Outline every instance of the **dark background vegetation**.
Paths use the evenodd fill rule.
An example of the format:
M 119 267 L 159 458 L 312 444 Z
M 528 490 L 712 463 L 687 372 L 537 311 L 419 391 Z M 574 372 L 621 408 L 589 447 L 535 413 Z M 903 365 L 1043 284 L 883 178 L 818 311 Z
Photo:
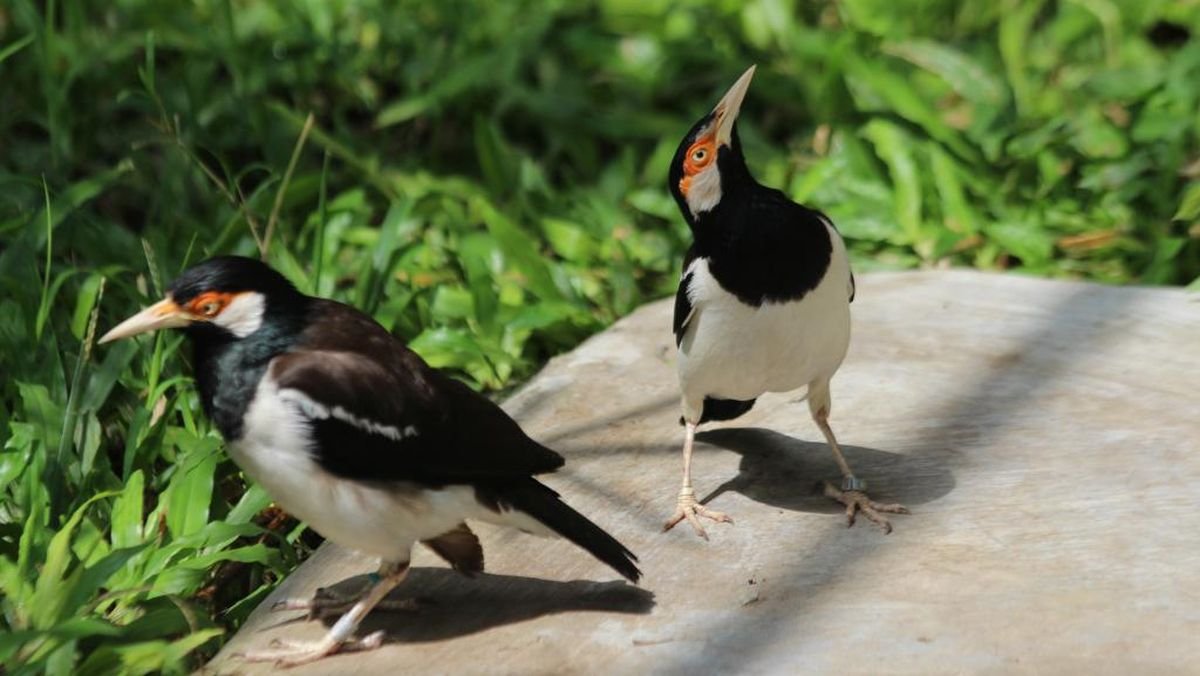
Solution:
M 1167 0 L 844 0 L 840 1 L 606 0 L 575 2 L 232 0 L 68 2 L 7 0 L 0 5 L 0 577 L 0 656 L 10 673 L 138 673 L 196 668 L 314 543 L 258 489 L 246 487 L 199 410 L 177 335 L 93 348 L 95 333 L 149 302 L 186 264 L 220 252 L 265 256 L 305 290 L 352 303 L 370 312 L 432 362 L 489 391 L 507 387 L 639 304 L 672 292 L 688 233 L 665 189 L 666 164 L 680 137 L 750 63 L 760 66 L 740 123 L 750 162 L 760 179 L 828 212 L 847 236 L 857 269 L 963 266 L 1114 283 L 1190 284 L 1200 275 L 1200 16 L 1199 3 Z

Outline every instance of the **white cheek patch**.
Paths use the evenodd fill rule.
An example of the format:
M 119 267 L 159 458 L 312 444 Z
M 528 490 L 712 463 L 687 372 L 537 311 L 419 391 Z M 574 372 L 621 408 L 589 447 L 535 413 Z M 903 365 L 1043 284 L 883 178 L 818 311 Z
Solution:
M 698 217 L 701 213 L 709 211 L 719 203 L 722 195 L 720 174 L 714 161 L 708 168 L 691 177 L 689 188 L 686 196 L 686 200 L 693 217 Z
M 213 323 L 226 329 L 239 338 L 245 338 L 259 329 L 263 322 L 263 316 L 265 308 L 265 298 L 262 294 L 255 292 L 246 292 L 238 295 L 226 306 L 222 312 L 213 319 Z

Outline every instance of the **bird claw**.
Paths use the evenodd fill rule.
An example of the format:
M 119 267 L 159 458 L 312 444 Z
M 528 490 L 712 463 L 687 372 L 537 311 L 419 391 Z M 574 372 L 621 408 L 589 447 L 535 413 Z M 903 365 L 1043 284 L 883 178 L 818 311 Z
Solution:
M 239 652 L 233 656 L 250 662 L 274 662 L 277 668 L 288 668 L 312 662 L 336 653 L 360 652 L 375 649 L 383 645 L 384 633 L 381 629 L 360 639 L 350 639 L 340 642 L 327 638 L 315 642 L 295 641 L 278 638 L 273 639 L 269 644 L 270 650 Z
M 306 619 L 311 620 L 321 619 L 340 615 L 348 611 L 357 601 L 365 591 L 349 595 L 343 595 L 326 588 L 318 588 L 311 598 L 288 598 L 275 602 L 269 609 L 273 612 L 296 611 L 307 611 Z
M 702 526 L 699 517 L 703 517 L 718 522 L 733 523 L 733 519 L 725 513 L 709 509 L 695 499 L 693 491 L 689 488 L 685 488 L 680 491 L 676 510 L 670 519 L 665 522 L 663 532 L 668 531 L 683 520 L 686 519 L 693 528 L 697 535 L 708 541 L 708 534 Z
M 853 526 L 856 520 L 856 516 L 859 511 L 873 523 L 882 528 L 885 535 L 892 532 L 891 522 L 881 513 L 910 514 L 909 509 L 898 503 L 885 504 L 872 501 L 863 490 L 843 490 L 826 481 L 824 485 L 824 494 L 846 506 L 847 527 Z

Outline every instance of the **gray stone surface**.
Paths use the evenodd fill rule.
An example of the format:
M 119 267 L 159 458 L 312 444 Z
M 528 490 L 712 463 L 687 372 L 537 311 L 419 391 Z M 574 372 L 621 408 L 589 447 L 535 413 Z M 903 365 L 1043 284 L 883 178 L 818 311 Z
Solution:
M 569 544 L 480 526 L 489 573 L 475 581 L 456 576 L 424 549 L 416 553 L 414 572 L 398 592 L 422 599 L 418 610 L 374 614 L 366 628 L 387 628 L 389 644 L 371 653 L 336 656 L 293 673 L 796 673 L 1199 672 L 1200 662 L 1200 301 L 1179 290 L 1109 287 L 956 271 L 862 275 L 850 353 L 834 384 L 833 424 L 857 473 L 870 482 L 875 499 L 904 501 L 914 513 L 894 518 L 890 537 L 863 521 L 849 531 L 837 507 L 811 490 L 818 480 L 838 473 L 799 395 L 768 395 L 743 419 L 713 427 L 696 447 L 695 489 L 737 522 L 711 525 L 706 543 L 684 525 L 664 535 L 659 528 L 673 508 L 680 472 L 678 410 L 668 301 L 650 304 L 551 364 L 505 405 L 532 435 L 565 454 L 568 466 L 546 481 L 640 555 L 646 580 L 637 590 Z M 222 674 L 270 671 L 229 657 L 234 651 L 265 646 L 274 637 L 318 639 L 325 626 L 265 610 L 275 599 L 358 578 L 376 563 L 327 544 L 261 606 L 211 666 Z

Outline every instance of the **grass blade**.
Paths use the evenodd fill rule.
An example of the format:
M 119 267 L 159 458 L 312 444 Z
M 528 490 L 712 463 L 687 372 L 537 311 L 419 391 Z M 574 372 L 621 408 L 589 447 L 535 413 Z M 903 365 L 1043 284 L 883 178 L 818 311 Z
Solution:
M 272 238 L 276 225 L 281 207 L 301 152 L 314 125 L 315 121 L 314 114 L 310 112 L 306 119 L 286 169 L 280 185 L 276 192 L 274 203 L 267 224 L 260 248 L 260 255 L 265 260 L 269 251 Z

